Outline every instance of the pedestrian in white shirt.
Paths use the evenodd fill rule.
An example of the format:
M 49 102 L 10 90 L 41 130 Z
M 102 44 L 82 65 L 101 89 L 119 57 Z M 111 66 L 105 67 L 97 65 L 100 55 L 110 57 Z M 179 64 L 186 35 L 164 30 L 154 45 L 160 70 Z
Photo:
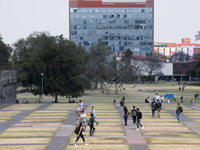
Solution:
M 85 111 L 83 110 L 81 115 L 80 116 L 81 122 L 82 120 L 83 125 L 85 125 L 85 126 L 83 131 L 87 130 L 86 129 L 87 122 L 86 121 L 87 114 L 83 112 Z
M 94 118 L 94 122 L 96 122 L 98 126 L 99 123 L 95 120 L 96 116 L 94 107 L 93 105 L 91 109 L 92 109 L 91 115 L 92 113 L 94 117 L 92 118 Z
M 80 106 L 79 106 L 83 111 L 83 103 L 80 99 L 79 103 L 80 101 Z

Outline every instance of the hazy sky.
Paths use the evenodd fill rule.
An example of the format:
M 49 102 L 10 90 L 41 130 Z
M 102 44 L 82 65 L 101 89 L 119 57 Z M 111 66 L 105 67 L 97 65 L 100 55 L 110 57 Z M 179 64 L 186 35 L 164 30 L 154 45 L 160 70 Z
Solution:
M 63 34 L 67 39 L 69 35 L 68 30 L 68 0 L 0 0 L 0 12 L 1 16 L 0 23 L 0 33 L 3 38 L 5 43 L 12 44 L 21 38 L 25 38 L 34 31 L 49 31 L 51 35 L 58 35 Z M 154 42 L 173 42 L 180 43 L 183 37 L 191 38 L 194 43 L 196 38 L 194 36 L 200 29 L 199 9 L 200 5 L 200 0 L 155 0 L 155 38 Z

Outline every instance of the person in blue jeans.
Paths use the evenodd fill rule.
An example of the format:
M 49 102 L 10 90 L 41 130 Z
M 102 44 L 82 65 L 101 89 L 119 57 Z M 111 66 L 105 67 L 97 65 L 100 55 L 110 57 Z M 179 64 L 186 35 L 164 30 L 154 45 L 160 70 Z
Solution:
M 86 129 L 87 124 L 86 120 L 87 114 L 83 112 L 85 111 L 83 110 L 81 115 L 80 116 L 81 121 L 82 123 L 85 127 L 83 131 L 87 130 Z
M 155 115 L 156 105 L 152 100 L 151 105 L 152 115 L 152 119 L 153 118 L 157 117 Z
M 178 121 L 179 124 L 181 120 L 181 113 L 183 112 L 183 108 L 181 107 L 179 103 L 177 103 L 176 116 L 176 117 Z
M 92 112 L 89 114 L 92 115 L 93 114 L 94 121 L 98 126 L 99 123 L 95 120 L 96 116 L 94 106 L 92 106 L 91 110 L 92 108 Z
M 123 114 L 124 118 L 125 126 L 127 126 L 127 123 L 128 115 L 127 115 L 129 112 L 126 106 L 124 106 Z
M 140 126 L 141 126 L 143 130 L 144 126 L 142 125 L 141 124 L 142 114 L 139 110 L 139 108 L 137 108 L 137 129 L 135 130 L 140 130 L 139 127 Z

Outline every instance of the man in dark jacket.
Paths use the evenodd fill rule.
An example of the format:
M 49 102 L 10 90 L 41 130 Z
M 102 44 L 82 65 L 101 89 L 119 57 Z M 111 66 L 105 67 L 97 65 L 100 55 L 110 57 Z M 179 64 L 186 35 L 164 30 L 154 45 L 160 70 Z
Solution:
M 160 117 L 161 107 L 162 105 L 159 101 L 158 99 L 156 104 L 157 110 L 157 115 L 159 119 Z
M 135 130 L 141 130 L 139 128 L 139 124 L 142 128 L 143 130 L 144 126 L 142 126 L 140 122 L 141 122 L 142 116 L 142 114 L 139 110 L 139 108 L 137 108 L 137 116 L 136 114 L 137 118 L 137 129 Z
M 183 112 L 183 108 L 181 107 L 179 103 L 177 103 L 176 116 L 176 117 L 178 121 L 178 123 L 180 123 L 181 117 L 181 113 Z
M 90 130 L 90 136 L 93 136 L 93 134 L 95 130 L 94 122 L 95 120 L 94 121 L 94 116 L 95 115 L 91 114 L 91 118 L 89 119 L 91 119 Z

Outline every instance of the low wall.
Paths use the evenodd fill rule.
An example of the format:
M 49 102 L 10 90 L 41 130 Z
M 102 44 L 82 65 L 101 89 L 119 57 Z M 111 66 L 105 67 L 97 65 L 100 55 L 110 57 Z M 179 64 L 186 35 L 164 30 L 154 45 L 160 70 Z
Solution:
M 8 70 L 4 71 L 0 71 L 0 103 L 16 103 L 16 96 L 17 92 L 16 94 L 17 88 L 17 78 L 16 74 L 17 76 L 16 70 Z

